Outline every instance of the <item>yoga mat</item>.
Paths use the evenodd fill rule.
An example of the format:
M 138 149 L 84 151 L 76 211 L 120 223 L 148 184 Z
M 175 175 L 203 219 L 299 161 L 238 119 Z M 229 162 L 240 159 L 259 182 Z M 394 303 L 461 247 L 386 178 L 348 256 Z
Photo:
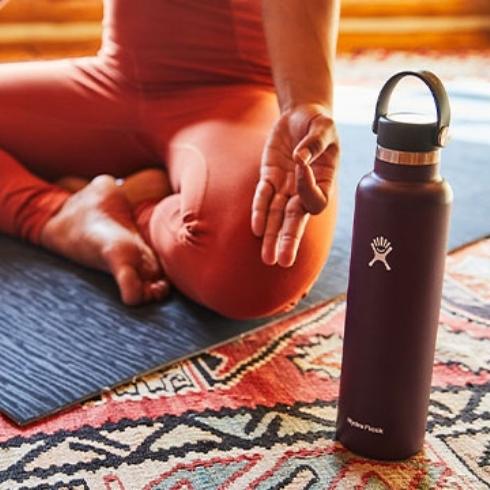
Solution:
M 138 308 L 127 308 L 120 304 L 114 282 L 106 275 L 85 269 L 38 249 L 6 237 L 0 237 L 0 411 L 19 424 L 24 425 L 90 397 L 105 389 L 233 338 L 271 321 L 232 321 L 221 317 L 187 300 L 176 292 L 165 303 Z M 334 245 L 329 261 L 309 296 L 299 304 L 295 312 L 309 308 L 314 304 L 345 291 L 347 280 L 354 193 L 357 181 L 372 168 L 375 140 L 368 126 L 340 126 L 343 143 L 343 156 L 340 174 L 340 212 Z M 455 199 L 450 244 L 453 248 L 487 234 L 490 209 L 487 186 L 490 179 L 488 160 L 488 146 L 455 141 L 443 153 L 443 173 L 455 190 Z

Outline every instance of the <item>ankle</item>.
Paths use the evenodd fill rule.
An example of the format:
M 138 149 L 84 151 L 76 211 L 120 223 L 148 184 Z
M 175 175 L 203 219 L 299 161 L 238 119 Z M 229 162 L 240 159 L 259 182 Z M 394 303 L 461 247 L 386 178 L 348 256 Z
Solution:
M 53 250 L 59 240 L 60 234 L 60 230 L 55 226 L 56 222 L 56 218 L 66 204 L 66 202 L 72 195 L 68 192 L 60 189 L 56 196 L 50 196 L 50 209 L 46 210 L 46 214 L 43 220 L 40 221 L 36 237 L 33 241 L 45 248 Z
M 150 234 L 150 220 L 156 205 L 159 203 L 155 200 L 148 200 L 141 203 L 134 207 L 133 208 L 133 214 L 137 229 L 140 234 L 148 245 L 152 247 L 151 239 Z

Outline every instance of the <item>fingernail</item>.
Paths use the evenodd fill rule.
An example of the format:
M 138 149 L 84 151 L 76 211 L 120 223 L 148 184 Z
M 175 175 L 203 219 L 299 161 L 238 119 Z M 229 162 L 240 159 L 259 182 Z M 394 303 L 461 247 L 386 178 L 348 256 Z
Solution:
M 311 159 L 311 155 L 312 157 L 310 150 L 307 148 L 302 148 L 302 149 L 298 151 L 297 155 L 304 164 L 307 165 Z

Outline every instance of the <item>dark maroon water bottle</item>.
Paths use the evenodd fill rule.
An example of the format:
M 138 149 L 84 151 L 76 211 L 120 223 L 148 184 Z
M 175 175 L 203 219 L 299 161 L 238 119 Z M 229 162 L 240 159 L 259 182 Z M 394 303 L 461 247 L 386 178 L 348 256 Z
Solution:
M 444 146 L 450 119 L 449 100 L 441 82 L 433 73 L 404 71 L 391 77 L 382 88 L 377 103 L 373 131 L 378 135 L 374 170 L 361 179 L 357 189 L 353 233 L 337 425 L 337 439 L 351 451 L 367 457 L 386 460 L 404 459 L 422 449 L 426 427 L 435 345 L 440 306 L 452 193 L 450 186 L 440 175 L 440 148 Z M 435 101 L 438 121 L 427 122 L 421 115 L 406 113 L 388 114 L 388 105 L 391 94 L 398 82 L 406 76 L 416 76 L 428 86 Z

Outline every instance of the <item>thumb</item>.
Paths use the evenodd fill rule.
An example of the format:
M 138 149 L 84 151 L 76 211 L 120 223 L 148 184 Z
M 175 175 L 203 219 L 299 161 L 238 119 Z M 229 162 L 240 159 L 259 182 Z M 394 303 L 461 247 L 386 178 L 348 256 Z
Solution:
M 315 161 L 319 156 L 323 154 L 332 141 L 334 127 L 332 119 L 321 114 L 318 114 L 311 119 L 308 128 L 307 133 L 299 143 L 298 143 L 293 152 L 293 160 L 300 165 L 308 165 Z

